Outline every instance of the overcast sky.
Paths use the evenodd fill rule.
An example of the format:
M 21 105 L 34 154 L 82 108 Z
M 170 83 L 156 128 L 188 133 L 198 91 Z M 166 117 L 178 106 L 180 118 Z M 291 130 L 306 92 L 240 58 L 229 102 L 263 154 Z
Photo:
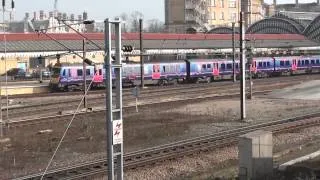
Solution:
M 164 22 L 164 0 L 58 0 L 58 9 L 62 12 L 73 13 L 77 15 L 82 14 L 83 10 L 88 12 L 89 18 L 98 20 L 102 20 L 106 18 L 112 18 L 124 12 L 129 14 L 134 11 L 139 11 L 143 13 L 146 19 L 150 19 L 157 18 Z M 31 12 L 35 11 L 39 12 L 39 10 L 51 11 L 54 7 L 54 0 L 15 0 L 16 8 L 16 17 L 15 19 L 19 20 L 23 18 L 25 12 Z M 294 3 L 296 0 L 278 0 L 279 3 Z M 298 0 L 301 2 L 314 2 L 317 0 Z M 6 0 L 9 7 L 11 0 Z M 274 0 L 266 0 L 267 4 Z

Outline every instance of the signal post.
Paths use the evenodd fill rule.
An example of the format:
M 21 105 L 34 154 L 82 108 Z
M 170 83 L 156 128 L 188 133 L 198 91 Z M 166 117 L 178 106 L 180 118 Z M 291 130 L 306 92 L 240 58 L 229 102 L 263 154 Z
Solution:
M 108 169 L 108 180 L 123 180 L 123 130 L 122 107 L 122 73 L 121 50 L 121 24 L 120 20 L 111 21 L 107 18 L 104 23 L 105 23 L 105 55 L 106 81 L 106 110 L 107 132 L 107 147 Z M 112 64 L 111 47 L 111 27 L 113 24 L 115 27 L 115 60 Z M 116 84 L 115 93 L 116 95 L 114 100 L 112 95 L 113 91 L 112 84 L 113 86 L 112 70 L 114 67 L 115 79 L 115 86 Z

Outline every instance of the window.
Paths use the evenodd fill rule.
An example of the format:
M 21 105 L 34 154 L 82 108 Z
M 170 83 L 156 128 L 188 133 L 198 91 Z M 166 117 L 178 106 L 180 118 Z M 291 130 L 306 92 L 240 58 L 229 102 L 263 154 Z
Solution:
M 304 62 L 306 61 L 302 60 L 302 66 L 306 63 Z
M 90 70 L 91 69 L 86 69 L 86 75 L 90 76 L 91 75 Z
M 270 67 L 271 65 L 271 63 L 269 62 L 267 62 L 267 67 Z
M 221 69 L 224 70 L 225 68 L 225 64 L 221 64 Z
M 315 64 L 315 60 L 311 60 L 311 64 Z
M 319 64 L 320 62 L 318 58 L 316 61 L 316 64 Z
M 289 61 L 285 61 L 285 65 L 288 66 L 290 65 L 290 62 Z
M 258 67 L 262 67 L 262 62 L 259 62 L 258 65 Z
M 209 5 L 213 6 L 216 6 L 215 1 L 216 0 L 211 0 L 211 4 Z
M 206 69 L 206 64 L 203 64 L 202 67 L 202 69 Z
M 305 65 L 309 65 L 309 60 L 306 60 L 305 63 Z
M 83 73 L 82 69 L 77 69 L 77 76 L 82 76 L 83 74 Z
M 66 76 L 66 69 L 64 69 L 62 73 L 62 76 Z
M 163 72 L 166 72 L 166 68 L 167 67 L 163 66 Z
M 207 67 L 208 69 L 211 68 L 211 64 L 207 64 Z
M 221 12 L 221 16 L 220 19 L 223 20 L 224 20 L 224 12 Z
M 220 7 L 223 8 L 224 8 L 224 0 L 220 0 Z
M 267 67 L 267 63 L 265 62 L 263 62 L 263 67 Z
M 236 8 L 236 0 L 229 0 L 229 8 Z
M 102 75 L 102 69 L 99 69 L 99 75 Z
M 227 69 L 232 69 L 232 64 L 227 64 Z
M 211 14 L 211 18 L 214 20 L 216 20 L 216 16 L 214 10 Z
M 237 17 L 237 13 L 231 13 L 230 15 L 230 19 L 232 22 L 236 22 L 236 17 L 237 19 L 236 15 Z
M 239 69 L 239 63 L 236 63 L 236 69 Z
M 298 61 L 298 65 L 301 65 L 301 61 L 299 59 Z
M 284 66 L 284 61 L 280 61 L 280 66 Z

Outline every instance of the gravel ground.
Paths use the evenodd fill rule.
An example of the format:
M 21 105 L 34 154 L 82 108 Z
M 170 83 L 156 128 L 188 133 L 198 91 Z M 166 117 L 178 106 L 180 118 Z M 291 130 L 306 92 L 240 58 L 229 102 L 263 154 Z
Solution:
M 125 173 L 125 179 L 132 180 L 139 180 L 143 179 L 148 180 L 165 180 L 169 179 L 173 180 L 188 179 L 207 180 L 219 177 L 220 178 L 232 179 L 236 177 L 238 172 L 237 166 L 238 158 L 238 150 L 236 146 L 223 148 L 207 153 L 202 153 L 198 155 L 164 163 L 150 168 L 143 168 L 136 170 L 130 170 Z M 273 140 L 275 146 L 274 151 L 276 154 L 285 151 L 286 149 L 296 147 L 316 139 L 320 139 L 320 126 L 308 128 L 293 133 L 289 133 L 274 135 Z M 291 152 L 289 156 L 282 158 L 282 161 L 300 156 L 303 154 L 310 153 L 307 147 L 295 152 Z
M 158 104 L 140 107 L 137 114 L 134 108 L 126 109 L 124 113 L 124 143 L 125 151 L 128 152 L 167 143 L 208 134 L 254 123 L 280 119 L 313 112 L 318 112 L 320 109 L 318 101 L 270 99 L 267 96 L 263 97 L 257 97 L 251 101 L 247 101 L 247 109 L 249 122 L 243 122 L 239 121 L 239 108 L 240 104 L 238 99 L 215 100 L 214 98 L 184 102 L 175 102 Z M 6 138 L 11 138 L 9 142 L 0 143 L 0 169 L 1 179 L 6 179 L 10 177 L 17 177 L 26 174 L 35 173 L 43 171 L 47 164 L 66 126 L 66 122 L 56 122 L 29 127 L 22 127 L 6 129 Z M 53 162 L 51 168 L 55 168 L 83 162 L 104 157 L 106 155 L 105 148 L 105 120 L 104 113 L 95 113 L 95 114 L 80 116 L 74 121 Z M 236 150 L 231 148 L 226 148 L 221 152 L 227 154 L 209 153 L 202 157 L 197 157 L 203 160 L 194 163 L 190 157 L 191 164 L 185 163 L 179 163 L 175 166 L 167 166 L 168 170 L 160 168 L 160 174 L 159 178 L 168 179 L 178 177 L 184 174 L 195 173 L 204 169 L 204 165 L 211 165 L 211 161 L 217 164 L 211 167 L 218 167 L 219 157 L 223 157 L 230 153 L 230 163 L 234 162 L 236 156 Z M 158 172 L 159 169 L 151 171 L 146 169 L 145 172 L 150 174 L 148 176 L 141 172 L 141 178 L 138 175 L 132 174 L 132 179 L 146 179 L 145 177 L 159 177 L 150 172 Z M 46 130 L 47 128 L 53 131 L 50 133 L 39 133 L 40 130 Z M 180 166 L 185 167 L 183 171 L 176 173 Z

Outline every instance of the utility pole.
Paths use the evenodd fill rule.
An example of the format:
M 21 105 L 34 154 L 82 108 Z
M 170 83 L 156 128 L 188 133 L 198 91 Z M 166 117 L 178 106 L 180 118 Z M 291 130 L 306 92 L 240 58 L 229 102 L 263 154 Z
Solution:
M 232 50 L 233 56 L 232 54 L 233 66 L 233 82 L 236 82 L 236 71 L 235 56 L 236 56 L 235 53 L 236 53 L 235 50 L 235 22 L 232 22 Z
M 143 20 L 141 19 L 139 19 L 139 23 L 140 39 L 140 64 L 141 80 L 141 88 L 144 88 L 144 67 L 143 52 L 143 39 L 142 34 L 143 36 L 142 32 L 143 34 Z
M 107 133 L 107 145 L 108 173 L 108 180 L 117 180 L 123 180 L 123 132 L 122 101 L 122 77 L 121 46 L 121 23 L 119 20 L 113 21 L 109 21 L 109 19 L 105 19 L 105 57 L 106 79 L 106 111 Z M 111 49 L 111 26 L 113 23 L 115 26 L 115 60 L 112 64 Z M 115 102 L 113 102 L 112 73 L 112 69 L 114 69 L 115 81 L 116 86 L 115 91 Z M 115 108 L 113 107 L 115 104 Z
M 84 104 L 84 108 L 87 108 L 87 104 L 86 93 L 87 86 L 86 79 L 86 64 L 84 60 L 83 61 L 83 84 L 84 94 L 84 98 L 83 102 Z M 83 59 L 86 59 L 86 40 L 84 37 L 83 42 Z
M 245 88 L 245 79 L 246 79 L 245 75 L 245 71 L 246 67 L 245 68 L 246 58 L 245 40 L 245 36 L 244 17 L 244 13 L 242 10 L 240 13 L 240 55 L 241 53 L 240 60 L 240 82 L 240 97 L 241 95 L 240 102 L 241 100 L 240 104 L 241 108 L 240 107 L 241 113 L 241 120 L 244 120 L 246 117 L 246 106 L 245 101 L 246 97 Z
M 253 57 L 252 46 L 250 46 L 249 48 L 248 46 L 247 53 L 247 60 L 249 72 L 249 92 L 248 99 L 252 99 L 253 95 L 253 88 L 252 73 L 253 67 L 252 69 L 253 65 Z

